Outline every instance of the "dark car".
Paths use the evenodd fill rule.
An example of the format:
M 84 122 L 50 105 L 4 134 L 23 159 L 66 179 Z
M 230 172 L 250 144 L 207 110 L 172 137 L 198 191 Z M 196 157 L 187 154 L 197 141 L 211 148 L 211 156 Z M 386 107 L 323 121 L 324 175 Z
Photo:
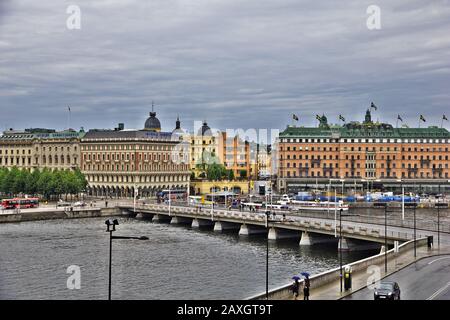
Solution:
M 377 300 L 381 299 L 392 300 L 400 300 L 400 289 L 398 283 L 394 282 L 386 281 L 382 281 L 376 289 L 375 287 L 374 294 L 374 299 Z

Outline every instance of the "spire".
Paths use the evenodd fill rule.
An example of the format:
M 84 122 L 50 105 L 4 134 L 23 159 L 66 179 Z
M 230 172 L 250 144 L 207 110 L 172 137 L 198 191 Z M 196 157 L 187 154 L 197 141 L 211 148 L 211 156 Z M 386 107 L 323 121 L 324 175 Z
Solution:
M 176 126 L 175 130 L 176 129 L 180 129 L 181 127 L 181 123 L 179 119 L 179 115 L 177 115 Z

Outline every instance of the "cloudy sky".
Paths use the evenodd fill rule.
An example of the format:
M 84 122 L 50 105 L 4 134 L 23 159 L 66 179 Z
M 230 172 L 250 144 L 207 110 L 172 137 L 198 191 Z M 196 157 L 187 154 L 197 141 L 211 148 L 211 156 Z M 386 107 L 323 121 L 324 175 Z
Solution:
M 420 113 L 427 119 L 426 125 L 440 125 L 443 112 L 450 118 L 450 0 L 373 0 L 313 1 L 287 0 L 64 0 L 0 0 L 0 128 L 50 127 L 64 130 L 68 125 L 68 105 L 71 105 L 71 128 L 112 128 L 119 122 L 125 122 L 126 128 L 142 128 L 153 100 L 164 130 L 171 130 L 179 113 L 183 127 L 192 128 L 194 120 L 206 119 L 213 128 L 285 128 L 291 121 L 293 112 L 300 117 L 299 125 L 317 125 L 315 114 L 325 112 L 330 122 L 336 122 L 340 113 L 348 120 L 362 120 L 367 108 L 373 100 L 378 107 L 373 118 L 394 123 L 398 113 L 409 126 L 417 126 Z M 373 3 L 381 9 L 381 30 L 367 29 L 367 7 Z M 81 10 L 81 29 L 69 30 L 66 23 L 70 15 L 66 11 L 69 5 L 77 5 Z

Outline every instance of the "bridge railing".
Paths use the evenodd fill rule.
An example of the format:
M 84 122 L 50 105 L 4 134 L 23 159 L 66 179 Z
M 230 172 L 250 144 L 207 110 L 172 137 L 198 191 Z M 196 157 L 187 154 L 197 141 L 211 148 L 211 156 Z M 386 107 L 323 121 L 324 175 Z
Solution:
M 310 285 L 313 290 L 334 281 L 339 281 L 340 277 L 340 268 L 338 267 L 330 270 L 310 277 Z M 375 265 L 382 265 L 385 258 L 385 253 L 381 253 L 346 265 L 352 267 L 354 273 L 366 270 L 369 267 Z M 272 300 L 288 299 L 293 296 L 291 290 L 292 282 L 287 284 L 283 285 L 269 291 L 269 299 Z M 399 246 L 399 252 L 395 252 L 395 249 L 392 249 L 387 252 L 388 255 L 388 259 L 392 257 L 406 252 L 414 247 L 414 239 Z M 266 293 L 261 293 L 247 298 L 247 300 L 262 300 L 266 299 Z M 426 238 L 416 239 L 417 247 L 421 247 L 428 244 L 428 239 Z M 303 285 L 304 280 L 298 281 Z

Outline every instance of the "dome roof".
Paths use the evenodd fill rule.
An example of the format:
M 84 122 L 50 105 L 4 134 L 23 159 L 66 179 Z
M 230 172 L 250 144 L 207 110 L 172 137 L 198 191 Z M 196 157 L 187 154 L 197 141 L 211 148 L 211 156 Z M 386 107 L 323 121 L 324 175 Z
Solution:
M 158 131 L 158 133 L 161 129 L 161 125 L 160 122 L 158 118 L 156 118 L 156 112 L 150 112 L 150 117 L 146 119 L 144 130 L 153 131 Z
M 212 135 L 210 127 L 208 126 L 206 121 L 204 121 L 202 127 L 199 129 L 198 134 L 198 135 L 205 136 L 210 136 Z
M 176 126 L 174 130 L 173 129 L 172 134 L 174 134 L 183 135 L 184 133 L 183 129 L 181 129 L 181 121 L 180 123 L 179 117 L 177 117 Z

